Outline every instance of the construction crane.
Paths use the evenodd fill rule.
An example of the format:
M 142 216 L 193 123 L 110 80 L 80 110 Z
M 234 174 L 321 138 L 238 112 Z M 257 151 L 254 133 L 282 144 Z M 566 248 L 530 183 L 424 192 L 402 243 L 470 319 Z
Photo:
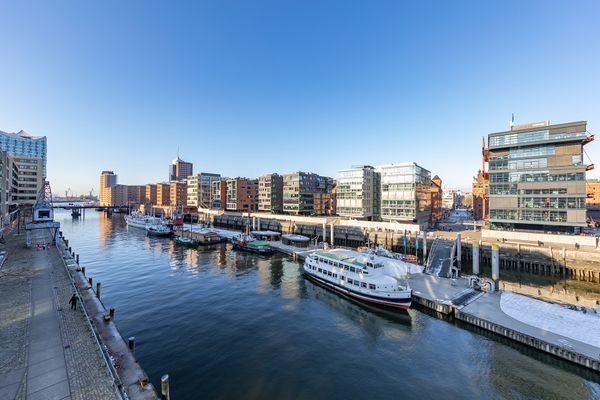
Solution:
M 70 193 L 72 197 L 73 194 L 71 188 L 68 188 L 65 192 L 65 197 L 68 201 L 69 197 L 69 193 Z
M 92 198 L 93 198 L 94 193 L 94 189 L 92 187 L 89 192 L 89 197 Z

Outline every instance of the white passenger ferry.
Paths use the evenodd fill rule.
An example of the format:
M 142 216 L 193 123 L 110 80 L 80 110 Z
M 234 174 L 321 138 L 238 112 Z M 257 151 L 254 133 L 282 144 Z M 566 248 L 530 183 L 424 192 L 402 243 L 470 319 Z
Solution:
M 144 215 L 136 211 L 132 211 L 131 215 L 125 217 L 126 222 L 128 226 L 129 226 L 146 230 L 150 226 L 155 225 L 162 224 L 161 219 L 153 216 Z
M 403 261 L 380 256 L 371 251 L 363 252 L 341 249 L 336 249 L 315 252 L 307 256 L 303 268 L 305 275 L 317 282 L 331 289 L 358 300 L 383 306 L 406 309 L 410 307 L 412 292 L 407 280 L 410 272 L 420 272 L 419 267 Z

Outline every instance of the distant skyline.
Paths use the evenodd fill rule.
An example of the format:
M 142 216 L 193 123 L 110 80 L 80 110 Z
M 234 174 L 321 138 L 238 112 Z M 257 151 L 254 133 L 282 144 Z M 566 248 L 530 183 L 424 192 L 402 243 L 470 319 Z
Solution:
M 62 195 L 68 187 L 76 194 L 87 194 L 92 186 L 97 194 L 101 170 L 114 170 L 122 184 L 145 184 L 168 180 L 168 166 L 177 156 L 194 163 L 194 172 L 214 172 L 226 176 L 256 177 L 273 172 L 284 173 L 302 170 L 335 177 L 335 171 L 359 164 L 381 164 L 414 161 L 442 178 L 444 187 L 468 190 L 481 164 L 481 136 L 508 129 L 512 112 L 517 124 L 550 119 L 554 123 L 587 120 L 589 132 L 600 134 L 600 24 L 600 2 L 594 1 L 420 2 L 261 1 L 175 2 L 132 1 L 80 2 L 2 2 L 0 32 L 0 130 L 10 132 L 24 131 L 48 138 L 48 177 L 56 194 Z M 592 161 L 600 164 L 600 138 L 584 148 Z M 593 178 L 600 176 L 596 169 L 587 175 Z

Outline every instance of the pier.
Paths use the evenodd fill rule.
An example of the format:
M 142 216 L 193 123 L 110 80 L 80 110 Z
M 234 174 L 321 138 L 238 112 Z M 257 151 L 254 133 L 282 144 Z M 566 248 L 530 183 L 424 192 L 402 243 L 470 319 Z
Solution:
M 552 332 L 520 321 L 508 315 L 502 310 L 501 301 L 502 292 L 497 291 L 494 282 L 488 280 L 485 291 L 474 288 L 472 284 L 474 277 L 458 277 L 454 279 L 424 273 L 411 275 L 409 281 L 413 291 L 412 298 L 416 308 L 423 307 L 434 311 L 442 316 L 448 316 L 547 353 L 595 371 L 600 371 L 600 347 Z M 315 246 L 308 248 L 298 248 L 283 244 L 280 240 L 268 243 L 279 252 L 289 255 L 296 260 L 302 260 L 309 254 L 317 250 Z M 238 232 L 216 228 L 216 232 L 222 237 L 229 239 Z M 462 261 L 472 261 L 467 258 L 462 245 Z M 445 243 L 446 253 L 451 251 L 451 246 Z M 597 315 L 598 326 L 600 330 L 600 316 Z M 490 265 L 492 262 L 492 253 L 490 248 Z M 467 248 L 472 252 L 472 245 Z M 440 251 L 442 257 L 445 253 Z

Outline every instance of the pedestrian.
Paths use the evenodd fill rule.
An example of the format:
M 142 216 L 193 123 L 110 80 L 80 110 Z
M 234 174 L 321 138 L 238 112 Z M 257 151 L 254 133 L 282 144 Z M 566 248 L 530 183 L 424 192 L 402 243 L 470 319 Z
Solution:
M 71 308 L 72 310 L 76 310 L 77 306 L 77 299 L 78 301 L 76 294 L 73 294 L 69 301 L 69 303 L 71 306 Z

